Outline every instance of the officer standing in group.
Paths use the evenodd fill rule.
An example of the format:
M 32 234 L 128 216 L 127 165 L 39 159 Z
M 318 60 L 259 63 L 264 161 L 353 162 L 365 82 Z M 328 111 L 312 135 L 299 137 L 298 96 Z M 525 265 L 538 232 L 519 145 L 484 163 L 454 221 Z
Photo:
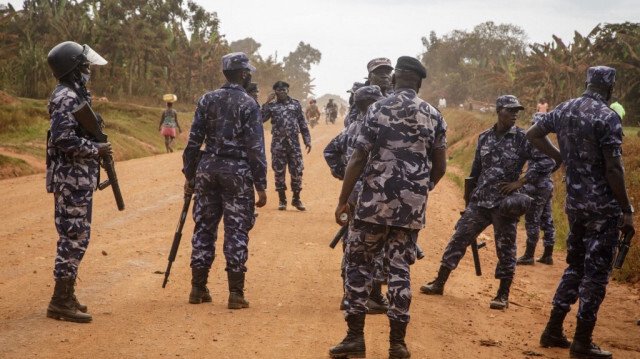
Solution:
M 344 178 L 346 166 L 354 150 L 357 137 L 360 133 L 364 117 L 369 106 L 379 100 L 384 98 L 378 86 L 363 86 L 355 91 L 354 100 L 355 106 L 359 109 L 359 113 L 358 117 L 329 143 L 324 150 L 323 154 L 333 176 L 341 180 Z M 376 258 L 376 263 L 371 292 L 366 305 L 368 314 L 382 314 L 387 312 L 388 308 L 388 303 L 382 293 L 383 273 L 383 262 L 384 252 Z M 348 201 L 351 209 L 354 210 L 363 183 L 359 180 L 355 185 Z M 343 279 L 343 284 L 346 277 L 346 259 L 345 255 L 346 242 L 348 239 L 348 231 L 343 238 L 343 258 L 341 264 L 341 275 Z M 340 310 L 347 310 L 346 292 L 340 303 Z
M 244 297 L 245 272 L 247 268 L 249 232 L 254 224 L 254 187 L 258 194 L 257 208 L 266 205 L 266 164 L 263 129 L 259 105 L 245 90 L 251 79 L 251 71 L 256 71 L 244 53 L 236 52 L 222 56 L 222 70 L 227 81 L 220 89 L 206 93 L 199 100 L 192 124 L 188 142 L 183 155 L 185 182 L 185 191 L 188 195 L 194 191 L 189 182 L 195 177 L 195 195 L 193 214 L 195 223 L 191 254 L 192 287 L 188 302 L 195 304 L 212 301 L 207 285 L 208 274 L 215 257 L 218 224 L 224 216 L 224 238 L 223 251 L 225 256 L 229 290 L 228 309 L 249 308 L 249 303 Z M 197 160 L 203 141 L 206 145 L 198 164 Z
M 347 335 L 340 344 L 330 349 L 330 356 L 334 358 L 365 356 L 364 328 L 366 309 L 365 305 L 370 294 L 376 257 L 384 250 L 385 242 L 389 244 L 390 269 L 388 289 L 390 330 L 389 358 L 410 358 L 410 353 L 404 341 L 407 325 L 410 319 L 409 310 L 411 299 L 410 266 L 415 260 L 418 231 L 425 226 L 425 215 L 428 192 L 434 187 L 445 173 L 446 165 L 446 124 L 440 113 L 433 107 L 418 97 L 417 93 L 426 74 L 426 70 L 419 60 L 404 55 L 398 59 L 394 74 L 395 94 L 370 106 L 347 168 L 335 215 L 337 224 L 345 225 L 344 214 L 350 219 L 351 215 L 348 199 L 358 179 L 362 177 L 362 190 L 358 199 L 346 249 L 347 268 L 346 291 L 350 307 L 346 312 L 348 327 Z
M 543 240 L 544 253 L 536 262 L 551 265 L 553 264 L 553 252 L 555 241 L 555 228 L 552 215 L 552 200 L 554 185 L 551 175 L 552 171 L 539 172 L 535 172 L 536 166 L 531 166 L 527 168 L 529 182 L 524 186 L 524 190 L 532 199 L 531 204 L 525 215 L 525 225 L 527 236 L 525 253 L 517 261 L 517 265 L 533 265 L 535 250 L 540 234 L 541 229 L 544 233 Z M 531 124 L 535 124 L 538 120 L 542 118 L 543 113 L 535 113 Z M 546 165 L 552 167 L 556 165 L 547 160 L 548 156 L 544 155 L 542 166 Z
M 585 91 L 582 96 L 562 103 L 528 130 L 527 137 L 533 145 L 558 162 L 564 162 L 566 169 L 566 194 L 565 211 L 568 217 L 570 232 L 567 239 L 567 265 L 553 300 L 553 308 L 540 342 L 543 347 L 570 347 L 571 358 L 612 358 L 612 354 L 601 349 L 592 342 L 592 333 L 596 323 L 598 310 L 604 298 L 615 257 L 619 231 L 628 236 L 634 236 L 633 208 L 627 195 L 622 157 L 622 126 L 620 116 L 607 106 L 615 83 L 615 69 L 604 66 L 588 67 Z M 577 322 L 573 343 L 569 342 L 563 333 L 563 322 L 571 307 L 579 299 Z M 545 137 L 549 133 L 556 133 L 560 151 Z
M 551 171 L 555 163 L 549 158 L 544 159 L 542 153 L 534 149 L 525 137 L 525 131 L 515 125 L 519 111 L 525 109 L 514 95 L 502 95 L 496 101 L 497 124 L 480 134 L 469 178 L 477 178 L 477 185 L 470 195 L 469 202 L 463 214 L 456 224 L 455 232 L 445 250 L 436 279 L 420 288 L 422 293 L 432 295 L 442 295 L 445 283 L 464 255 L 467 247 L 491 223 L 494 228 L 498 261 L 495 272 L 495 278 L 501 280 L 496 296 L 490 303 L 490 309 L 506 309 L 509 303 L 509 293 L 516 267 L 516 231 L 520 216 L 524 214 L 530 203 L 530 197 L 517 192 L 521 187 L 531 179 L 533 174 L 541 175 Z M 519 178 L 524 165 L 528 161 L 531 169 L 524 177 Z
M 111 143 L 97 143 L 89 139 L 89 135 L 79 124 L 71 112 L 84 101 L 91 105 L 91 96 L 86 86 L 90 76 L 90 65 L 104 65 L 108 62 L 88 46 L 69 41 L 56 45 L 48 54 L 47 61 L 55 77 L 59 82 L 51 95 L 48 107 L 51 125 L 47 143 L 47 157 L 46 188 L 48 193 L 53 193 L 55 205 L 54 215 L 56 228 L 59 236 L 54 271 L 55 289 L 47 310 L 47 317 L 75 322 L 90 322 L 92 317 L 87 311 L 87 306 L 79 303 L 74 292 L 75 281 L 78 274 L 78 267 L 87 249 L 90 238 L 93 192 L 97 188 L 99 173 L 99 157 L 112 154 Z
M 365 84 L 360 82 L 354 82 L 351 89 L 346 92 L 350 94 L 348 102 L 349 104 L 349 108 L 345 116 L 344 123 L 345 128 L 352 122 L 357 118 L 360 111 L 355 104 L 354 97 L 355 91 L 361 87 L 365 86 Z
M 306 210 L 300 198 L 300 193 L 302 189 L 302 177 L 304 167 L 298 134 L 302 133 L 303 141 L 308 153 L 311 149 L 311 142 L 310 133 L 300 103 L 295 99 L 288 96 L 289 84 L 283 81 L 278 81 L 273 86 L 274 93 L 269 94 L 266 102 L 262 107 L 263 122 L 271 120 L 272 124 L 272 142 L 271 146 L 272 160 L 272 166 L 275 177 L 275 188 L 279 195 L 278 210 L 287 210 L 285 171 L 288 165 L 291 179 L 291 188 L 293 192 L 292 205 L 300 211 Z
M 370 60 L 367 65 L 368 77 L 368 85 L 377 86 L 381 89 L 383 96 L 388 97 L 393 94 L 392 76 L 393 68 L 391 61 L 387 58 L 382 57 Z

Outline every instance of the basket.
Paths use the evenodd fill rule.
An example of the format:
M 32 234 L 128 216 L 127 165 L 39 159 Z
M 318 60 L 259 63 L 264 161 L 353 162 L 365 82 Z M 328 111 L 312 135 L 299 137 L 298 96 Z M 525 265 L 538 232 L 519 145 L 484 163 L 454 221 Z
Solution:
M 164 102 L 172 102 L 172 103 L 177 101 L 177 96 L 174 94 L 166 94 L 162 96 Z

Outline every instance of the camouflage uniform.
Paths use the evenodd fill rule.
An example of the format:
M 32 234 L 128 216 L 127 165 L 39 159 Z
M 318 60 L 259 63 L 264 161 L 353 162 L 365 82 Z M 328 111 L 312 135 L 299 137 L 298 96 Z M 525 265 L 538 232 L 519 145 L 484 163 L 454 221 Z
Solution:
M 410 266 L 415 260 L 415 250 L 418 231 L 425 226 L 426 205 L 430 183 L 431 160 L 429 156 L 433 149 L 442 149 L 446 147 L 446 124 L 440 113 L 430 105 L 422 100 L 410 89 L 399 89 L 394 96 L 381 100 L 370 106 L 360 133 L 354 146 L 370 155 L 363 173 L 363 186 L 356 206 L 353 224 L 350 228 L 346 251 L 347 265 L 346 292 L 350 307 L 346 313 L 347 317 L 365 313 L 365 305 L 371 289 L 375 259 L 383 249 L 385 242 L 389 244 L 390 274 L 388 286 L 389 310 L 387 314 L 391 321 L 409 322 L 409 308 L 411 300 Z
M 289 97 L 284 103 L 276 102 L 264 104 L 262 110 L 263 121 L 272 120 L 272 142 L 271 146 L 272 160 L 272 166 L 275 176 L 275 187 L 276 191 L 285 191 L 287 188 L 285 180 L 285 173 L 288 165 L 291 178 L 291 188 L 293 192 L 300 192 L 302 188 L 302 178 L 304 166 L 299 141 L 299 133 L 302 133 L 304 144 L 310 146 L 311 142 L 310 133 L 299 102 Z
M 240 273 L 246 272 L 246 264 L 248 253 L 248 233 L 254 225 L 254 188 L 259 191 L 266 189 L 266 160 L 264 150 L 264 133 L 261 120 L 260 108 L 255 100 L 248 95 L 242 86 L 226 82 L 220 89 L 207 93 L 199 100 L 192 125 L 188 143 L 183 156 L 185 174 L 193 173 L 196 165 L 195 198 L 193 210 L 195 225 L 192 243 L 191 268 L 210 268 L 215 256 L 215 246 L 218 224 L 224 215 L 224 252 L 227 272 Z M 206 146 L 199 164 L 194 163 L 203 142 Z
M 542 153 L 540 158 L 544 161 L 540 166 L 529 166 L 526 175 L 528 181 L 524 186 L 524 190 L 532 199 L 531 204 L 525 215 L 525 225 L 527 236 L 526 244 L 536 247 L 539 238 L 540 230 L 544 231 L 543 242 L 543 247 L 553 247 L 555 242 L 555 228 L 552 215 L 552 206 L 551 201 L 554 187 L 554 183 L 550 176 L 555 166 L 555 162 Z M 535 169 L 543 169 L 545 172 L 536 172 Z M 544 168 L 546 166 L 551 168 Z
M 566 200 L 565 208 L 569 221 L 570 231 L 567 241 L 567 265 L 553 300 L 553 306 L 565 312 L 570 311 L 570 306 L 580 299 L 580 303 L 577 315 L 578 319 L 591 322 L 596 320 L 599 307 L 604 298 L 616 251 L 618 232 L 617 224 L 621 216 L 621 208 L 616 200 L 606 178 L 604 156 L 617 157 L 622 156 L 622 128 L 620 116 L 609 108 L 603 96 L 591 90 L 586 90 L 581 97 L 564 102 L 551 112 L 545 115 L 536 125 L 545 133 L 557 133 L 560 150 L 566 169 Z
M 79 265 L 86 251 L 90 237 L 93 192 L 97 186 L 99 174 L 98 144 L 89 140 L 87 134 L 70 112 L 83 101 L 91 102 L 91 96 L 85 88 L 75 84 L 59 84 L 53 92 L 48 105 L 51 125 L 50 136 L 47 142 L 47 159 L 46 188 L 48 193 L 54 193 L 55 209 L 54 215 L 56 228 L 59 236 L 55 261 L 54 276 L 55 280 L 76 278 Z
M 503 216 L 499 211 L 499 202 L 507 196 L 500 193 L 499 187 L 500 183 L 517 181 L 527 160 L 530 160 L 529 165 L 530 170 L 526 174 L 527 182 L 532 181 L 533 177 L 550 172 L 556 162 L 534 149 L 525 137 L 525 131 L 517 126 L 512 126 L 502 139 L 498 139 L 496 131 L 497 125 L 494 126 L 480 134 L 471 171 L 470 177 L 478 178 L 477 186 L 471 194 L 470 202 L 464 213 L 455 226 L 455 232 L 445 250 L 442 260 L 442 265 L 452 270 L 456 268 L 459 262 L 464 255 L 467 247 L 488 225 L 493 224 L 494 230 L 498 260 L 495 272 L 495 278 L 500 279 L 513 278 L 516 264 L 516 231 L 519 218 Z

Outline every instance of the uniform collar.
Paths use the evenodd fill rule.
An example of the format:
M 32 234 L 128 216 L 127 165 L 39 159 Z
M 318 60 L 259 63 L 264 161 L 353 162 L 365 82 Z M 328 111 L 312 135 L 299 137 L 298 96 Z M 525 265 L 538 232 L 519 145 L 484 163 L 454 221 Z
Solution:
M 239 90 L 246 93 L 246 90 L 240 85 L 233 83 L 227 82 L 223 84 L 222 88 Z
M 510 134 L 515 135 L 517 132 L 517 127 L 518 126 L 514 125 L 504 134 L 506 135 Z M 495 134 L 497 131 L 497 124 L 494 124 L 491 129 Z
M 597 92 L 587 89 L 583 94 L 582 96 L 587 97 L 593 98 L 593 99 L 604 102 L 605 103 L 607 102 L 604 96 Z
M 416 96 L 417 94 L 415 90 L 408 88 L 398 88 L 400 89 L 390 90 L 393 91 L 393 94 L 405 93 L 410 96 Z

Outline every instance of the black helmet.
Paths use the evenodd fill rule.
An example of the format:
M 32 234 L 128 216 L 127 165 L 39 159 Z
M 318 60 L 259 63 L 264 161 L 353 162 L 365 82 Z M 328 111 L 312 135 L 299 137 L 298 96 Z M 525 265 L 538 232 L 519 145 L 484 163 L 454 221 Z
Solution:
M 79 64 L 86 62 L 95 65 L 104 65 L 108 62 L 87 45 L 79 45 L 78 43 L 70 41 L 66 41 L 55 46 L 49 53 L 47 57 L 47 61 L 57 80 L 72 72 Z

